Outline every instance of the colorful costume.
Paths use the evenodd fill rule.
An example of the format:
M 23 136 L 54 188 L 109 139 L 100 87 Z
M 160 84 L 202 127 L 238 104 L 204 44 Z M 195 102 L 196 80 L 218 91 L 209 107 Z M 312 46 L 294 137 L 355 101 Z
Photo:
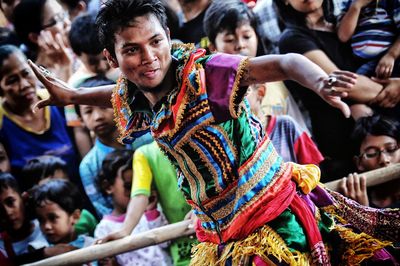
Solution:
M 122 77 L 115 88 L 112 99 L 122 142 L 129 142 L 138 136 L 150 131 L 158 144 L 178 169 L 178 185 L 199 218 L 197 237 L 202 242 L 194 249 L 195 255 L 191 264 L 202 265 L 225 264 L 252 261 L 280 262 L 304 265 L 310 263 L 324 265 L 329 265 L 328 247 L 336 240 L 348 241 L 341 253 L 347 256 L 335 256 L 343 263 L 354 263 L 373 256 L 375 251 L 391 243 L 377 240 L 366 234 L 359 235 L 347 228 L 336 225 L 332 217 L 319 207 L 326 206 L 333 215 L 337 215 L 334 203 L 335 199 L 318 186 L 319 170 L 316 166 L 301 166 L 290 163 L 284 163 L 263 131 L 259 122 L 251 113 L 248 104 L 242 104 L 247 88 L 239 87 L 240 79 L 249 59 L 237 55 L 217 54 L 205 56 L 203 50 L 195 50 L 189 45 L 174 45 L 172 50 L 173 60 L 172 67 L 176 67 L 177 86 L 151 111 L 144 96 Z M 347 253 L 350 244 L 365 241 L 361 253 L 356 247 L 354 254 Z M 385 237 L 391 232 L 385 229 L 379 218 L 371 228 L 379 228 Z M 391 211 L 382 216 L 399 215 L 399 211 Z M 352 223 L 353 216 L 344 216 L 348 221 Z M 316 199 L 320 200 L 318 207 L 312 202 Z M 373 210 L 378 215 L 384 211 Z

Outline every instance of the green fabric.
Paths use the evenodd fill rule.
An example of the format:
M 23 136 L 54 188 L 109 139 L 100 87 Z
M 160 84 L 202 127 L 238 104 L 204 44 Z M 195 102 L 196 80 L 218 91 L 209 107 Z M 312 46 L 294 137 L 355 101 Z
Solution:
M 178 189 L 176 171 L 174 167 L 167 158 L 161 151 L 155 142 L 152 143 L 139 148 L 140 152 L 146 156 L 152 172 L 154 184 L 158 193 L 158 199 L 164 213 L 169 223 L 175 223 L 183 220 L 185 216 L 192 208 L 187 203 L 182 193 Z M 173 241 L 170 246 L 170 251 L 174 264 L 179 266 L 188 265 L 190 261 L 191 249 L 192 244 L 197 243 L 197 239 L 191 239 L 187 237 L 183 238 L 180 238 Z
M 88 211 L 84 209 L 81 211 L 81 215 L 80 218 L 74 227 L 75 227 L 75 231 L 77 235 L 86 234 L 93 236 L 94 231 L 98 223 L 97 219 Z
M 305 233 L 302 227 L 297 219 L 290 209 L 287 209 L 275 219 L 267 224 L 278 233 L 288 246 L 292 250 L 296 250 L 302 252 L 309 252 L 309 249 Z M 321 217 L 318 226 L 320 230 L 323 240 L 326 241 L 331 237 L 330 234 L 331 230 L 329 229 L 333 225 L 333 221 L 325 212 L 321 211 L 320 213 Z

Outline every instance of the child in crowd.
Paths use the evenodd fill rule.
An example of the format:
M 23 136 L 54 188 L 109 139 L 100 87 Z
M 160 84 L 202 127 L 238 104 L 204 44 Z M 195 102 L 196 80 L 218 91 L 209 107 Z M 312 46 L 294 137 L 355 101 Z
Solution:
M 86 105 L 75 106 L 76 112 L 81 119 L 86 128 L 94 134 L 96 138 L 94 145 L 87 155 L 81 161 L 79 168 L 81 180 L 86 193 L 87 194 L 99 217 L 101 217 L 106 214 L 110 214 L 112 210 L 112 203 L 111 198 L 106 195 L 108 194 L 102 194 L 99 189 L 95 184 L 95 179 L 100 171 L 103 160 L 107 154 L 116 149 L 121 149 L 125 147 L 117 141 L 118 133 L 114 120 L 114 112 L 112 108 L 98 107 Z M 113 82 L 101 76 L 97 76 L 87 80 L 82 85 L 86 87 L 95 87 L 97 86 L 113 84 Z
M 32 261 L 40 257 L 32 254 L 28 255 L 32 250 L 39 250 L 48 246 L 48 243 L 40 230 L 38 220 L 31 220 L 31 216 L 28 211 L 29 209 L 25 208 L 25 203 L 23 199 L 16 180 L 11 174 L 2 172 L 4 173 L 0 173 L 0 227 L 4 230 L 0 234 L 0 265 L 13 265 L 12 262 L 18 262 L 18 255 L 21 263 L 22 262 L 21 258 L 25 256 L 27 260 L 30 255 Z
M 265 115 L 261 108 L 263 98 L 266 93 L 267 88 L 262 84 L 256 84 L 250 86 L 246 97 L 252 111 L 261 121 L 275 148 L 279 155 L 281 155 L 284 161 L 289 162 L 293 162 L 301 164 L 314 164 L 318 165 L 324 159 L 322 155 L 315 144 L 306 131 L 304 131 L 289 115 Z
M 40 225 L 42 231 L 49 243 L 53 245 L 66 244 L 79 249 L 91 245 L 95 239 L 86 235 L 78 234 L 75 229 L 75 225 L 78 221 L 81 214 L 82 202 L 80 193 L 76 186 L 72 183 L 68 181 L 59 179 L 60 180 L 51 180 L 35 188 L 32 199 Z
M 24 165 L 31 159 L 41 155 L 53 155 L 61 158 L 67 162 L 69 175 L 71 178 L 77 177 L 78 169 L 78 158 L 75 151 L 73 143 L 67 131 L 65 120 L 57 107 L 51 107 L 33 112 L 31 107 L 41 99 L 48 97 L 47 91 L 40 88 L 37 80 L 27 63 L 26 57 L 17 47 L 9 45 L 0 46 L 0 93 L 3 99 L 0 105 L 0 140 L 6 150 L 10 160 L 13 174 L 17 179 L 22 190 L 25 191 L 28 187 L 20 179 L 20 173 Z
M 348 0 L 343 3 L 344 8 L 339 18 L 340 22 L 337 30 L 339 39 L 343 42 L 351 41 L 353 52 L 357 57 L 361 59 L 364 63 L 356 72 L 368 76 L 375 76 L 382 79 L 386 79 L 392 76 L 400 76 L 400 71 L 398 58 L 400 54 L 400 40 L 398 36 L 399 32 L 400 18 L 400 2 L 388 0 Z
M 210 41 L 209 47 L 210 51 L 217 52 L 222 52 L 230 54 L 240 54 L 246 56 L 251 56 L 262 55 L 262 50 L 258 35 L 256 31 L 257 23 L 256 19 L 252 11 L 246 4 L 239 0 L 233 0 L 223 1 L 219 0 L 213 2 L 207 10 L 204 19 L 204 29 Z M 308 132 L 306 124 L 297 104 L 292 97 L 283 82 L 272 82 L 265 85 L 271 88 L 263 98 L 262 107 L 266 114 L 277 115 L 287 114 L 291 116 Z
M 400 163 L 400 153 L 399 149 L 400 135 L 400 122 L 394 119 L 377 115 L 361 118 L 356 122 L 353 134 L 354 143 L 358 153 L 354 158 L 356 166 L 359 172 L 363 172 L 373 170 L 391 165 L 396 163 Z M 355 174 L 350 174 L 347 178 L 343 178 L 341 184 L 341 189 L 343 194 L 355 200 L 364 205 L 379 208 L 400 208 L 400 190 L 399 181 L 395 180 L 368 188 L 366 188 L 366 180 L 364 176 Z
M 44 156 L 40 156 L 31 160 L 24 166 L 23 170 L 22 175 L 27 182 L 34 182 L 31 187 L 34 187 L 36 185 L 41 185 L 51 180 L 58 179 L 66 180 L 70 180 L 67 171 L 67 166 L 66 162 L 59 158 L 54 156 L 46 155 Z M 75 225 L 75 231 L 79 234 L 86 234 L 93 235 L 96 226 L 98 222 L 91 212 L 85 209 L 82 209 L 79 221 Z M 85 199 L 81 199 L 82 202 L 85 202 Z
M 130 198 L 131 185 L 133 177 L 132 166 L 132 151 L 128 150 L 115 150 L 107 155 L 103 162 L 102 170 L 98 177 L 98 186 L 101 187 L 103 193 L 111 196 L 113 203 L 113 212 L 109 215 L 105 215 L 97 227 L 95 233 L 95 238 L 100 238 L 104 237 L 112 232 L 121 228 L 125 219 L 125 215 Z M 138 250 L 122 254 L 116 256 L 117 260 L 120 265 L 171 265 L 171 259 L 163 249 L 166 248 L 166 243 L 148 247 Z M 150 202 L 145 212 L 140 221 L 132 232 L 132 234 L 137 234 L 167 224 L 164 215 L 157 210 L 157 197 L 151 197 L 154 198 Z

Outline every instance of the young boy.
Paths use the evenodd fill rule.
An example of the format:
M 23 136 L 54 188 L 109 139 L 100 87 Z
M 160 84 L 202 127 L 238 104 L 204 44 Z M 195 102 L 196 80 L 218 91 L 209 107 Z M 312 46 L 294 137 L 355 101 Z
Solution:
M 82 184 L 88 196 L 96 210 L 100 219 L 103 215 L 111 213 L 112 209 L 112 203 L 110 199 L 101 193 L 95 184 L 95 180 L 101 168 L 103 160 L 107 154 L 115 149 L 124 148 L 117 140 L 118 132 L 113 119 L 114 117 L 114 113 L 113 109 L 105 107 L 97 107 L 86 105 L 76 106 L 76 111 L 86 128 L 94 134 L 96 138 L 93 148 L 88 153 L 81 161 L 79 168 Z M 91 87 L 112 84 L 114 83 L 101 76 L 97 76 L 84 82 L 84 86 Z

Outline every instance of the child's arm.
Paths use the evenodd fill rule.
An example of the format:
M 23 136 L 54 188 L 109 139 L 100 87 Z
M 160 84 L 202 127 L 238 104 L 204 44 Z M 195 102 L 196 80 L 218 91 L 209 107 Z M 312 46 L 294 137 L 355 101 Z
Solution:
M 347 42 L 353 35 L 357 26 L 359 17 L 360 15 L 361 9 L 371 2 L 373 0 L 354 0 L 347 11 L 342 18 L 338 26 L 337 32 L 338 36 L 338 38 L 343 42 Z
M 400 38 L 399 36 L 396 40 L 381 59 L 379 61 L 377 66 L 375 70 L 377 78 L 386 79 L 390 77 L 392 73 L 394 66 L 395 61 L 400 55 Z

